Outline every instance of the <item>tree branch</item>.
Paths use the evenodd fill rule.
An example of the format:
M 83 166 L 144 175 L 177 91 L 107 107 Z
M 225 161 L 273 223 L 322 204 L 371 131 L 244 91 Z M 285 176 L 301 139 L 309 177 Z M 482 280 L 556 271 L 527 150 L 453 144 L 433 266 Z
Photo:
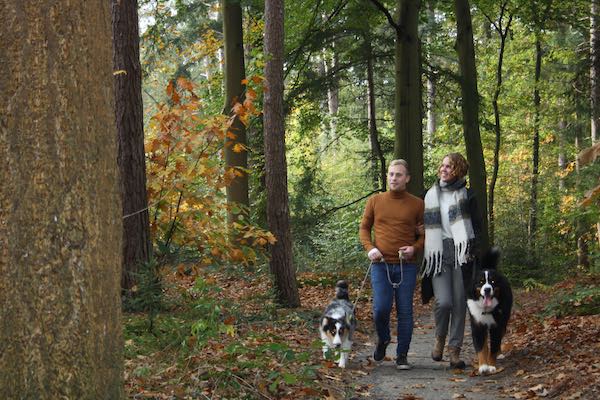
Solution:
M 327 215 L 339 210 L 350 206 L 357 203 L 370 196 L 373 194 L 378 193 L 382 191 L 382 189 L 376 189 L 365 195 L 349 203 L 326 210 L 319 218 L 319 220 L 327 216 Z
M 395 22 L 391 14 L 387 8 L 381 3 L 377 0 L 370 0 L 375 6 L 378 9 L 385 15 L 388 21 L 388 22 L 397 32 L 400 36 L 403 32 L 403 31 L 402 27 Z

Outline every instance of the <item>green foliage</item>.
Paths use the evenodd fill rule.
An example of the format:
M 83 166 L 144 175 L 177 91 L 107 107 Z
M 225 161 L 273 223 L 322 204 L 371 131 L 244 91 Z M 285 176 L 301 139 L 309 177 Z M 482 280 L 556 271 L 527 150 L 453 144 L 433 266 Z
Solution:
M 141 264 L 137 272 L 133 274 L 136 285 L 129 294 L 126 294 L 123 301 L 123 309 L 129 312 L 148 312 L 150 323 L 156 314 L 162 307 L 162 293 L 163 289 L 159 271 L 159 265 L 155 258 L 147 262 Z
M 191 289 L 190 294 L 193 300 L 193 309 L 196 315 L 198 316 L 191 326 L 192 341 L 194 345 L 201 348 L 208 340 L 217 336 L 221 333 L 233 336 L 235 333 L 235 329 L 232 324 L 222 321 L 223 310 L 218 298 L 219 288 L 210 284 L 202 277 L 198 277 L 193 288 Z
M 125 321 L 125 330 L 126 352 L 138 354 L 148 354 L 169 348 L 176 348 L 182 350 L 183 354 L 206 345 L 207 341 L 220 335 L 232 335 L 236 332 L 231 322 L 225 321 L 224 314 L 228 304 L 218 300 L 219 288 L 199 276 L 190 291 L 182 291 L 184 304 L 173 304 L 174 309 L 164 306 L 151 312 L 152 317 L 149 322 L 142 314 L 130 314 Z
M 595 315 L 600 314 L 600 289 L 597 285 L 589 286 L 581 286 L 579 285 L 569 290 L 564 290 L 560 291 L 554 295 L 552 301 L 545 307 L 545 315 L 553 315 L 559 317 L 570 315 Z

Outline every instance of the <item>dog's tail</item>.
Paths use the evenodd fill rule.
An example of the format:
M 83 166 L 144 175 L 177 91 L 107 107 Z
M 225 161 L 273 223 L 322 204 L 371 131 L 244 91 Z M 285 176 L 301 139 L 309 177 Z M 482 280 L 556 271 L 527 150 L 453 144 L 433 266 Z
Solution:
M 339 299 L 349 300 L 348 282 L 341 280 L 337 282 L 336 287 L 336 298 Z
M 500 252 L 498 248 L 496 247 L 492 247 L 486 252 L 482 258 L 482 266 L 481 264 L 482 269 L 486 269 L 495 270 L 497 267 L 499 260 L 500 256 Z

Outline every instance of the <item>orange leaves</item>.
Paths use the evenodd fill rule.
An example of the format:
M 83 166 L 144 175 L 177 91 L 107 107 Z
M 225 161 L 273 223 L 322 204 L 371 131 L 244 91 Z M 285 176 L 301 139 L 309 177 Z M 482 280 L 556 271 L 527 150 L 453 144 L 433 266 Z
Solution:
M 259 86 L 261 91 L 263 90 L 262 85 L 264 78 L 260 76 L 253 76 L 249 79 L 244 79 L 240 82 L 246 86 L 243 96 L 243 100 L 241 103 L 238 98 L 234 98 L 232 102 L 232 106 L 231 110 L 233 119 L 237 118 L 244 126 L 248 126 L 251 117 L 260 115 L 260 111 L 256 108 L 254 104 L 258 96 L 257 90 L 249 85 L 251 83 L 257 86 Z
M 179 105 L 182 99 L 182 94 L 179 92 L 188 92 L 189 97 L 197 100 L 197 96 L 193 93 L 194 85 L 192 82 L 185 78 L 180 76 L 176 81 L 170 80 L 167 86 L 166 91 L 167 95 L 170 99 L 175 105 Z
M 247 147 L 244 145 L 240 143 L 235 143 L 233 146 L 232 150 L 236 153 L 240 153 L 246 151 L 247 151 Z
M 240 225 L 233 227 L 243 239 L 237 244 L 230 243 L 226 217 L 228 212 L 223 189 L 235 179 L 251 171 L 240 168 L 225 169 L 222 157 L 223 146 L 229 146 L 235 154 L 251 150 L 243 143 L 237 142 L 238 136 L 233 125 L 237 118 L 247 125 L 251 117 L 260 114 L 254 105 L 259 95 L 259 90 L 249 86 L 262 84 L 262 77 L 251 77 L 245 81 L 246 87 L 244 100 L 233 105 L 233 115 L 211 114 L 206 112 L 205 108 L 195 93 L 196 85 L 186 78 L 180 77 L 169 82 L 165 90 L 170 102 L 159 106 L 159 111 L 151 118 L 149 127 L 146 131 L 147 183 L 152 234 L 158 242 L 167 242 L 196 249 L 202 266 L 223 264 L 246 265 L 252 263 L 269 243 L 274 243 L 275 239 L 270 233 L 255 227 Z
M 175 86 L 175 85 L 174 81 L 170 81 L 166 89 L 166 92 L 174 104 L 179 104 L 180 100 L 180 97 Z
M 226 137 L 231 140 L 235 140 L 237 137 L 237 135 L 230 130 L 227 130 Z
M 177 77 L 177 84 L 181 89 L 186 90 L 191 93 L 193 93 L 194 85 L 192 82 L 187 79 L 183 77 L 179 77 L 178 79 Z

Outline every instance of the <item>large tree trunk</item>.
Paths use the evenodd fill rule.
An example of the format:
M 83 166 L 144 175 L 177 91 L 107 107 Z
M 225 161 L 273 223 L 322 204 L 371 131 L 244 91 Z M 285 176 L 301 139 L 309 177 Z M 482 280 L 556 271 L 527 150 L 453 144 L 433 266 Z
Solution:
M 482 222 L 482 230 L 480 238 L 481 252 L 489 248 L 488 224 L 487 215 L 486 172 L 479 128 L 479 97 L 477 85 L 477 77 L 473 39 L 473 31 L 468 0 L 454 0 L 455 13 L 457 24 L 457 40 L 456 47 L 459 60 L 461 79 L 463 125 L 467 155 L 470 165 L 469 175 L 471 187 L 475 193 L 479 207 L 479 217 Z
M 0 304 L 0 399 L 121 399 L 123 395 L 123 350 L 120 299 L 122 213 L 120 201 L 113 91 L 110 2 L 97 1 L 67 2 L 22 0 L 0 2 L 0 93 L 0 159 L 4 160 L 0 173 Z
M 298 307 L 300 302 L 292 256 L 292 249 L 290 233 L 288 188 L 287 183 L 287 169 L 285 151 L 285 133 L 283 103 L 283 62 L 284 18 L 284 0 L 265 0 L 265 26 L 264 47 L 267 60 L 265 66 L 266 88 L 264 98 L 264 134 L 265 176 L 267 192 L 267 218 L 270 231 L 275 235 L 277 242 L 271 246 L 270 268 L 274 278 L 277 299 L 280 304 L 290 307 Z
M 242 12 L 240 0 L 221 0 L 223 19 L 224 54 L 225 105 L 224 114 L 232 115 L 232 108 L 236 102 L 243 103 L 244 89 L 242 82 L 245 78 L 245 71 L 242 22 Z M 233 124 L 225 139 L 224 154 L 226 167 L 236 170 L 236 175 L 226 189 L 227 201 L 230 208 L 228 215 L 229 223 L 235 222 L 239 216 L 230 210 L 242 206 L 242 212 L 246 211 L 249 203 L 246 144 L 247 146 L 246 129 L 240 118 L 235 117 Z
M 121 286 L 124 291 L 128 292 L 134 287 L 139 265 L 150 260 L 152 251 L 147 204 L 145 153 L 144 148 L 143 113 L 141 86 L 141 76 L 137 0 L 112 0 L 113 58 L 115 97 L 115 112 L 118 137 L 118 162 L 120 173 L 120 183 L 123 214 L 123 264 Z
M 398 27 L 396 31 L 395 71 L 396 81 L 395 116 L 395 145 L 394 154 L 396 158 L 403 158 L 408 162 L 411 173 L 411 179 L 407 187 L 408 191 L 415 195 L 420 196 L 423 192 L 423 158 L 422 135 L 422 99 L 420 55 L 420 48 L 418 30 L 420 0 L 398 0 Z
M 365 54 L 367 61 L 367 87 L 368 123 L 368 127 L 371 149 L 371 166 L 373 181 L 373 189 L 376 190 L 380 188 L 384 191 L 386 190 L 387 181 L 386 177 L 387 173 L 385 158 L 381 149 L 378 133 L 376 119 L 376 102 L 374 77 L 373 56 L 371 38 L 369 32 L 365 32 Z
M 592 145 L 596 142 L 600 128 L 600 41 L 600 0 L 591 0 L 590 25 L 590 82 L 591 88 L 590 92 L 591 108 L 591 137 Z
M 495 121 L 494 127 L 495 139 L 493 166 L 492 176 L 490 180 L 488 201 L 489 229 L 489 237 L 490 245 L 494 245 L 495 237 L 494 202 L 494 192 L 499 170 L 499 158 L 501 142 L 501 124 L 498 100 L 502 89 L 502 83 L 503 79 L 502 74 L 503 59 L 507 37 L 512 20 L 512 13 L 509 17 L 505 27 L 503 25 L 503 21 L 506 4 L 506 1 L 501 8 L 499 19 L 493 23 L 496 30 L 500 38 L 500 44 L 498 60 L 496 72 L 496 84 L 492 101 L 494 113 Z
M 538 192 L 539 164 L 539 145 L 540 123 L 540 108 L 541 102 L 539 86 L 539 82 L 541 74 L 542 58 L 541 40 L 539 33 L 536 33 L 535 45 L 536 51 L 535 71 L 534 80 L 534 91 L 533 95 L 534 105 L 533 133 L 532 148 L 532 167 L 530 197 L 530 210 L 528 230 L 528 254 L 532 257 L 531 262 L 535 262 L 536 256 L 535 247 L 537 228 L 537 216 L 538 206 L 537 202 Z

